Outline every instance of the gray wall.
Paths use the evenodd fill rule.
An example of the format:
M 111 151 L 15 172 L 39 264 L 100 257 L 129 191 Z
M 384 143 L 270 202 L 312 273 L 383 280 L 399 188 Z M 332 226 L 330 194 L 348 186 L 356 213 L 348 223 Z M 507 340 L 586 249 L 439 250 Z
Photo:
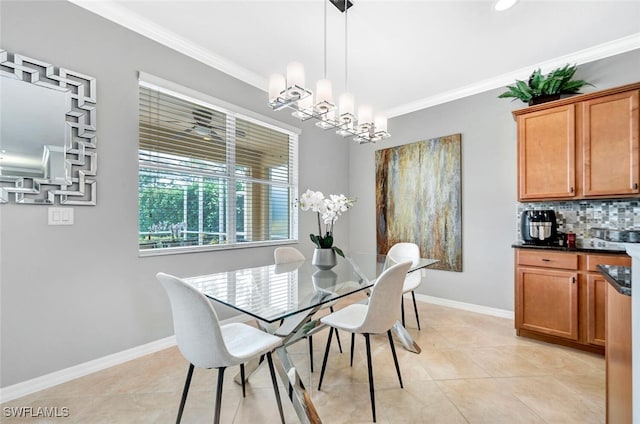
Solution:
M 153 276 L 160 271 L 186 276 L 271 263 L 273 248 L 256 248 L 144 258 L 137 257 L 137 117 L 138 99 L 137 72 L 141 70 L 290 124 L 301 125 L 285 111 L 274 113 L 268 109 L 266 93 L 103 19 L 67 2 L 6 2 L 0 2 L 0 39 L 2 48 L 93 76 L 97 79 L 98 175 L 97 206 L 75 207 L 75 224 L 71 226 L 47 226 L 47 206 L 9 204 L 0 206 L 1 362 L 0 386 L 4 387 L 169 336 L 173 333 L 168 300 Z M 311 188 L 331 192 L 348 192 L 348 145 L 341 137 L 328 135 L 305 122 L 300 140 L 300 190 Z M 313 248 L 306 233 L 316 223 L 310 213 L 300 215 L 301 250 L 309 256 Z M 348 249 L 348 218 L 338 224 L 340 246 Z M 221 319 L 231 316 L 229 310 L 221 311 Z
M 97 77 L 98 84 L 98 205 L 94 207 L 75 207 L 75 225 L 68 227 L 48 227 L 46 206 L 0 205 L 0 388 L 172 335 L 168 302 L 152 276 L 159 270 L 186 276 L 272 262 L 272 247 L 145 258 L 137 257 L 137 71 L 141 70 L 294 125 L 300 125 L 283 111 L 276 114 L 267 110 L 265 93 L 105 20 L 66 2 L 0 2 L 0 47 Z M 516 104 L 494 98 L 501 89 L 389 120 L 393 138 L 373 146 L 357 146 L 315 128 L 312 123 L 303 123 L 300 141 L 300 191 L 309 188 L 334 193 L 348 193 L 359 198 L 355 208 L 336 224 L 337 245 L 352 251 L 375 251 L 375 238 L 373 150 L 459 132 L 463 133 L 463 225 L 464 273 L 431 271 L 420 293 L 510 310 L 513 303 L 513 270 L 511 244 L 515 238 L 515 124 L 510 113 Z M 603 88 L 637 80 L 640 56 L 637 52 L 582 66 L 581 75 Z M 311 213 L 300 213 L 300 249 L 309 256 L 312 247 L 307 237 L 315 222 Z M 229 311 L 221 311 L 223 318 L 231 316 Z
M 522 102 L 496 98 L 505 89 L 498 89 L 397 117 L 389 121 L 389 130 L 393 137 L 388 141 L 372 146 L 352 146 L 350 160 L 350 193 L 359 198 L 360 208 L 351 215 L 351 249 L 372 252 L 376 248 L 374 150 L 457 133 L 462 133 L 462 181 L 463 269 L 461 273 L 434 270 L 429 270 L 423 284 L 418 290 L 419 294 L 512 311 L 514 299 L 513 283 L 514 275 L 512 244 L 517 240 L 516 225 L 516 126 L 511 111 L 525 106 Z M 596 87 L 582 90 L 588 92 L 636 82 L 640 79 L 640 49 L 631 52 L 580 66 L 576 77 L 594 83 Z

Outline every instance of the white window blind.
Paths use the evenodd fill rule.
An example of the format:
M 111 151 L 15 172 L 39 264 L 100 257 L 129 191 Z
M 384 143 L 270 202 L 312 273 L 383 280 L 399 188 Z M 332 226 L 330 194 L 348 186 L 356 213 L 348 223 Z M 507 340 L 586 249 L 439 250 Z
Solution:
M 140 81 L 139 115 L 139 249 L 166 252 L 244 246 L 254 244 L 271 244 L 296 238 L 295 218 L 297 135 L 230 110 L 154 86 Z

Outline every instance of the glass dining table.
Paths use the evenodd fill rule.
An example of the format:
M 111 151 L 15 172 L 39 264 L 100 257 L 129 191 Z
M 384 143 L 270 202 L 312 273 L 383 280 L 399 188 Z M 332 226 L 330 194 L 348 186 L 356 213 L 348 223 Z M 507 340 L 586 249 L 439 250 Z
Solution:
M 373 287 L 378 276 L 387 268 L 395 263 L 411 260 L 412 266 L 409 272 L 417 272 L 439 261 L 432 259 L 390 258 L 384 255 L 354 253 L 343 258 L 338 256 L 337 265 L 330 269 L 319 269 L 308 260 L 284 264 L 262 266 L 212 274 L 183 278 L 210 299 L 257 319 L 259 328 L 282 337 L 284 343 L 275 350 L 280 362 L 276 364 L 281 381 L 289 388 L 289 396 L 301 423 L 321 423 L 320 418 L 288 353 L 287 347 L 301 339 L 322 329 L 322 324 L 313 317 L 314 313 L 338 300 L 360 292 L 366 292 Z M 419 354 L 420 348 L 399 321 L 398 321 L 392 330 L 398 341 L 408 350 Z M 258 360 L 245 365 L 249 375 L 259 366 Z

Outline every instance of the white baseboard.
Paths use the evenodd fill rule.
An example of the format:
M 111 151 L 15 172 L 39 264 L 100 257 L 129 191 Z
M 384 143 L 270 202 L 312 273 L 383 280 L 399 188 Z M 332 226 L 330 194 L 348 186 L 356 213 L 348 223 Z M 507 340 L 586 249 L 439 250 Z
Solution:
M 512 311 L 495 308 L 462 302 L 420 294 L 416 293 L 416 299 L 426 303 L 429 303 L 468 311 L 488 315 L 514 320 L 514 312 Z
M 93 360 L 9 386 L 0 388 L 0 403 L 6 402 L 73 380 L 110 367 L 118 365 L 123 363 L 176 345 L 176 339 L 174 335 L 139 346 Z M 232 322 L 241 322 L 246 321 L 251 318 L 244 315 L 238 315 L 226 320 L 222 322 L 224 324 Z
M 174 335 L 165 338 L 74 366 L 19 383 L 9 386 L 0 389 L 0 402 L 7 402 L 90 374 L 173 346 L 177 343 Z M 510 311 L 473 304 L 419 294 L 416 294 L 416 300 L 424 302 L 509 319 L 514 319 L 514 313 Z M 243 322 L 252 318 L 243 315 L 240 315 L 224 320 L 224 324 L 232 322 Z

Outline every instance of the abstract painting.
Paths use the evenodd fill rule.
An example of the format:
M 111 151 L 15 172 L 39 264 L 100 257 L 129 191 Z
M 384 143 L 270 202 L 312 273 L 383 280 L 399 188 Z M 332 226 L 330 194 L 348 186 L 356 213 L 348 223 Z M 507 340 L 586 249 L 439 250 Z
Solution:
M 461 177 L 461 133 L 375 151 L 376 178 L 376 204 L 377 252 L 384 255 L 392 245 L 399 242 L 415 242 L 420 248 L 422 257 L 438 259 L 440 261 L 430 268 L 462 272 Z

